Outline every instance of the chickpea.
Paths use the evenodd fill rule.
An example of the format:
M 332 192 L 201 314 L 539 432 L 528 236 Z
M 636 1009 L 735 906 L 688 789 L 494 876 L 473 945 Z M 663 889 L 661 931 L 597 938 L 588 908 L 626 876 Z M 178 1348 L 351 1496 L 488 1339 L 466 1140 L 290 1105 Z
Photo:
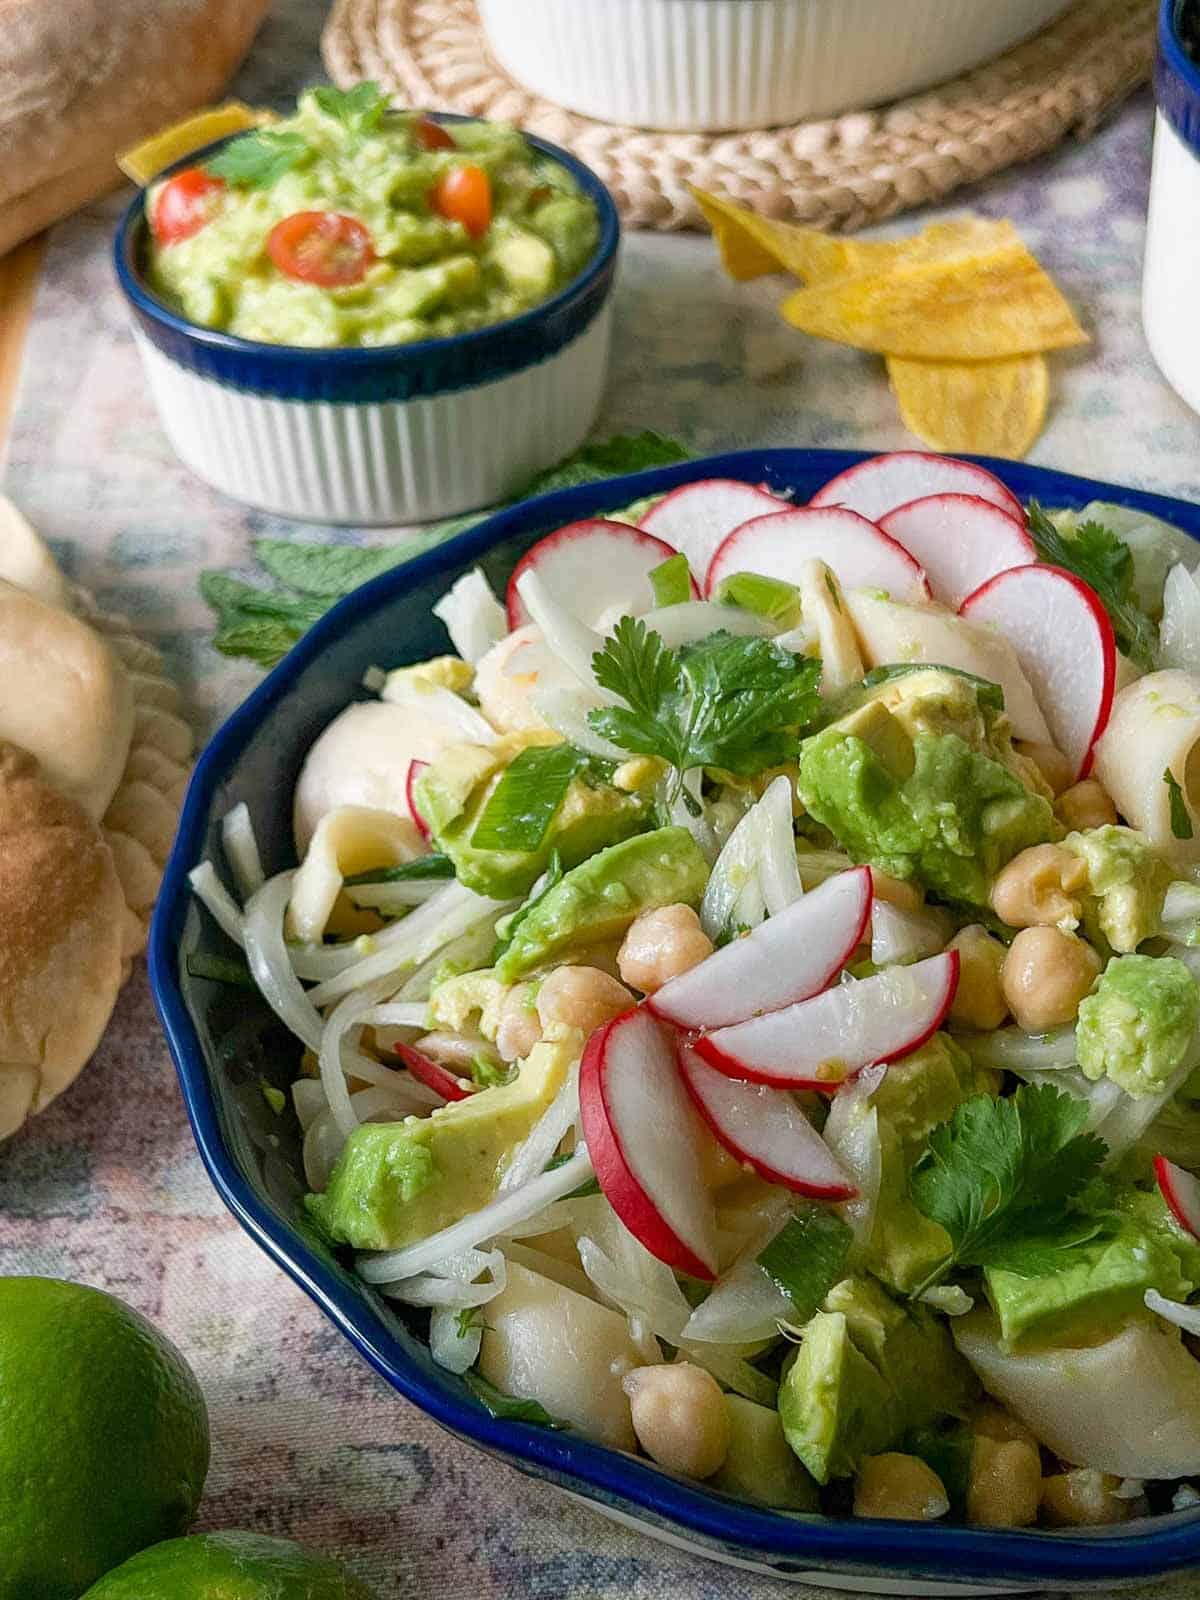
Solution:
M 972 1524 L 991 1527 L 1025 1527 L 1037 1520 L 1042 1486 L 1040 1453 L 1036 1446 L 1023 1439 L 996 1439 L 977 1432 L 972 1444 L 967 1500 L 967 1519 Z
M 874 896 L 902 910 L 909 911 L 919 911 L 924 906 L 924 894 L 917 885 L 870 867 Z
M 1101 960 L 1093 948 L 1078 936 L 1052 927 L 1033 927 L 1019 931 L 1004 960 L 1001 977 L 1004 996 L 1017 1023 L 1025 1032 L 1038 1033 L 1074 1022 L 1079 1006 L 1103 968 Z
M 986 1437 L 997 1442 L 1020 1441 L 1036 1450 L 1040 1449 L 1039 1442 L 1033 1432 L 1019 1419 L 999 1403 L 986 1402 L 978 1407 L 972 1419 L 972 1430 L 974 1434 Z
M 922 1459 L 911 1455 L 890 1452 L 865 1458 L 860 1464 L 856 1480 L 853 1510 L 856 1516 L 906 1520 L 935 1520 L 945 1515 L 949 1508 L 949 1500 L 941 1479 Z
M 1096 779 L 1087 779 L 1066 790 L 1058 797 L 1055 807 L 1056 815 L 1069 830 L 1089 829 L 1117 823 L 1119 814 L 1104 787 Z
M 631 988 L 646 994 L 654 993 L 669 980 L 691 969 L 713 953 L 713 943 L 703 931 L 696 912 L 685 904 L 674 904 L 642 913 L 632 924 L 618 952 L 618 966 L 622 980 Z
M 634 997 L 621 983 L 603 971 L 591 966 L 563 966 L 552 971 L 542 983 L 538 992 L 536 1009 L 543 1031 L 555 1023 L 575 1028 L 588 1035 L 634 1005 Z
M 724 1396 L 715 1379 L 706 1370 L 687 1362 L 635 1368 L 624 1376 L 621 1384 L 630 1399 L 633 1427 L 643 1449 L 659 1465 L 689 1477 L 704 1479 L 718 1471 L 724 1462 L 730 1445 L 730 1423 Z
M 527 982 L 514 987 L 503 1000 L 496 1032 L 496 1048 L 502 1060 L 508 1062 L 524 1059 L 542 1038 L 542 1026 L 536 1007 L 532 1004 L 533 986 Z
M 1065 755 L 1053 745 L 1034 741 L 1014 740 L 1014 748 L 1038 768 L 1054 795 L 1058 795 L 1071 786 L 1075 777 L 1075 771 Z
M 1135 1508 L 1135 1501 L 1118 1497 L 1115 1493 L 1121 1482 L 1120 1478 L 1092 1469 L 1076 1469 L 1049 1476 L 1043 1481 L 1041 1506 L 1044 1520 L 1051 1526 L 1097 1526 L 1128 1520 Z
M 964 1027 L 980 1030 L 992 1030 L 1001 1026 L 1008 1014 L 1008 1005 L 1003 992 L 1001 973 L 1007 952 L 1004 946 L 979 924 L 963 928 L 950 942 L 948 948 L 959 952 L 959 982 L 950 1011 L 950 1019 Z
M 1056 844 L 1042 844 L 1022 850 L 996 877 L 991 890 L 991 906 L 1003 922 L 1014 928 L 1076 926 L 1082 909 L 1077 894 L 1087 884 L 1087 868 L 1081 858 Z

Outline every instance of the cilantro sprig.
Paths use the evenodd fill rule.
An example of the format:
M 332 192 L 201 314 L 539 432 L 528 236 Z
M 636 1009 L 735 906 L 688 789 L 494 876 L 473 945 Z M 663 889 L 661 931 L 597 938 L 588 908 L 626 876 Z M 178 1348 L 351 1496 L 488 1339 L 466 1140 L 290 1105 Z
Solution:
M 250 188 L 268 187 L 289 171 L 310 157 L 310 147 L 302 135 L 294 132 L 263 129 L 239 137 L 227 145 L 206 163 L 207 172 L 237 187 Z
M 699 767 L 715 767 L 746 776 L 783 763 L 795 752 L 797 730 L 814 719 L 818 711 L 819 663 L 801 658 L 766 639 L 739 637 L 720 631 L 695 644 L 674 650 L 637 618 L 623 616 L 591 664 L 598 683 L 626 704 L 592 710 L 587 717 L 592 728 L 623 750 L 663 758 L 674 771 L 667 804 L 682 794 L 690 811 L 697 812 L 697 803 L 683 786 L 684 774 Z
M 1040 559 L 1069 570 L 1093 588 L 1111 618 L 1118 648 L 1140 667 L 1150 671 L 1156 663 L 1158 636 L 1156 625 L 1137 604 L 1132 553 L 1128 545 L 1107 527 L 1091 519 L 1080 524 L 1067 534 L 1057 528 L 1035 499 L 1026 508 L 1029 531 Z
M 341 124 L 357 142 L 373 133 L 381 124 L 389 108 L 388 97 L 378 84 L 372 81 L 364 81 L 347 90 L 343 90 L 330 86 L 321 86 L 313 90 L 313 99 L 322 113 Z
M 1080 1207 L 1088 1186 L 1097 1178 L 1108 1150 L 1102 1138 L 1082 1132 L 1087 1115 L 1086 1103 L 1045 1084 L 1021 1086 L 1009 1099 L 978 1095 L 961 1103 L 950 1120 L 936 1128 L 910 1176 L 910 1195 L 917 1209 L 948 1232 L 953 1249 L 913 1292 L 915 1298 L 957 1269 L 995 1267 L 1031 1277 L 1061 1268 L 1063 1252 L 1098 1236 L 1107 1225 L 1104 1211 Z

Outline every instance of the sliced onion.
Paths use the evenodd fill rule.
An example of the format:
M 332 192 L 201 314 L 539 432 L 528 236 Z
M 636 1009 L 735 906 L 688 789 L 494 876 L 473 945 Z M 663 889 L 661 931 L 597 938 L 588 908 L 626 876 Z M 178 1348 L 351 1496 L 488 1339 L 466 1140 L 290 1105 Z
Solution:
M 319 1078 L 300 1077 L 291 1085 L 291 1092 L 294 1109 L 302 1131 L 306 1133 L 318 1116 L 329 1108 L 323 1086 Z
M 506 613 L 481 570 L 475 568 L 459 578 L 432 608 L 432 613 L 442 621 L 459 656 L 473 666 L 508 633 Z
M 386 915 L 397 915 L 425 902 L 446 886 L 446 880 L 427 879 L 352 885 L 343 885 L 343 891 L 355 906 L 375 909 Z
M 1023 1076 L 1026 1071 L 1049 1071 L 1076 1066 L 1077 1050 L 1074 1028 L 1065 1028 L 1042 1035 L 1031 1035 L 1012 1025 L 992 1032 L 975 1034 L 970 1033 L 956 1034 L 955 1041 L 970 1054 L 977 1065 L 1012 1071 Z
M 224 932 L 238 945 L 244 947 L 245 941 L 243 915 L 229 893 L 219 879 L 211 863 L 207 859 L 189 872 L 189 883 L 193 891 Z
M 443 1258 L 494 1239 L 585 1183 L 594 1173 L 585 1146 L 580 1146 L 564 1164 L 540 1175 L 522 1189 L 496 1198 L 478 1211 L 431 1236 L 399 1250 L 359 1256 L 356 1265 L 360 1275 L 369 1283 L 389 1283 L 422 1274 Z
M 1161 920 L 1163 934 L 1174 942 L 1194 948 L 1196 939 L 1200 934 L 1200 886 L 1187 880 L 1179 880 L 1170 884 L 1166 893 Z
M 771 782 L 758 804 L 763 816 L 763 853 L 759 874 L 767 912 L 776 915 L 801 897 L 804 892 L 797 862 L 793 821 L 793 793 L 791 779 L 781 774 Z
M 727 1389 L 769 1409 L 774 1409 L 778 1399 L 778 1384 L 765 1373 L 756 1368 L 742 1357 L 722 1347 L 709 1344 L 684 1342 L 680 1347 L 681 1352 L 691 1361 L 705 1369 Z
M 381 1004 L 372 1008 L 362 1019 L 367 1025 L 382 1027 L 428 1029 L 428 1004 L 422 1001 Z
M 381 996 L 374 990 L 369 989 L 346 996 L 333 1010 L 326 1021 L 319 1044 L 319 1062 L 320 1076 L 333 1117 L 345 1137 L 353 1132 L 360 1119 L 354 1108 L 346 1079 L 347 1066 L 343 1058 L 343 1041 L 351 1028 L 362 1028 L 364 1015 L 372 1009 Z M 369 1059 L 363 1056 L 364 1066 Z
M 1115 1106 L 1093 1129 L 1110 1148 L 1106 1165 L 1114 1165 L 1133 1148 L 1160 1113 L 1173 1098 L 1196 1066 L 1196 1056 L 1194 1050 L 1158 1093 L 1136 1098 L 1119 1089 Z
M 1160 630 L 1159 667 L 1179 669 L 1200 674 L 1200 586 L 1195 575 L 1181 563 L 1172 567 L 1167 575 L 1163 589 L 1163 615 Z
M 640 1319 L 651 1333 L 676 1345 L 691 1315 L 691 1309 L 671 1269 L 648 1252 L 619 1222 L 611 1212 L 612 1220 L 605 1230 L 593 1229 L 598 1238 L 582 1234 L 576 1241 L 583 1271 L 601 1293 L 630 1317 Z
M 579 1064 L 575 1061 L 568 1071 L 562 1086 L 548 1108 L 516 1151 L 498 1186 L 498 1194 L 503 1195 L 522 1188 L 529 1180 L 543 1172 L 579 1116 Z
M 918 1297 L 922 1303 L 947 1316 L 954 1317 L 967 1314 L 973 1309 L 975 1303 L 972 1297 L 959 1285 L 939 1285 L 925 1290 Z
M 707 861 L 714 862 L 719 853 L 715 830 L 709 821 L 702 797 L 702 774 L 700 769 L 693 769 L 684 774 L 680 790 L 671 803 L 668 813 L 670 824 L 684 828 L 690 833 Z M 660 803 L 665 800 L 666 786 L 670 779 L 664 779 L 659 788 Z M 691 796 L 691 805 L 684 797 L 685 793 Z
M 934 908 L 904 910 L 876 897 L 872 907 L 871 938 L 871 960 L 877 966 L 912 963 L 939 953 L 944 949 L 952 933 L 952 927 L 943 913 Z
M 573 680 L 568 683 L 543 682 L 539 675 L 539 686 L 532 695 L 532 705 L 545 722 L 571 744 L 600 759 L 621 762 L 627 759 L 627 753 L 592 729 L 587 720 L 588 712 L 604 703 Z
M 389 674 L 380 695 L 383 700 L 410 708 L 452 733 L 463 742 L 487 745 L 494 744 L 498 736 L 493 728 L 480 713 L 459 695 L 441 685 L 415 680 L 409 674 L 409 669 L 402 668 Z
M 295 871 L 287 871 L 269 879 L 247 904 L 244 917 L 244 940 L 247 959 L 256 982 L 266 1001 L 292 1032 L 314 1051 L 320 1051 L 324 1026 L 313 1002 L 305 992 L 291 966 L 283 934 L 284 915 L 290 899 Z
M 778 1332 L 778 1323 L 795 1317 L 795 1307 L 774 1281 L 758 1263 L 755 1252 L 746 1252 L 717 1282 L 710 1294 L 692 1313 L 681 1334 L 681 1342 L 688 1344 L 744 1344 L 772 1337 Z
M 835 1094 L 823 1134 L 826 1142 L 858 1191 L 856 1198 L 839 1204 L 837 1210 L 853 1231 L 857 1249 L 867 1248 L 873 1231 L 882 1175 L 882 1157 L 877 1110 L 868 1103 L 886 1068 L 869 1067 Z
M 533 570 L 526 570 L 518 580 L 518 591 L 532 619 L 538 626 L 549 649 L 569 670 L 582 686 L 599 696 L 602 704 L 617 704 L 616 699 L 597 684 L 592 668 L 593 656 L 604 649 L 605 640 L 603 636 L 587 626 L 555 600 L 544 583 Z
M 459 1313 L 443 1308 L 436 1308 L 431 1313 L 429 1335 L 430 1354 L 435 1363 L 444 1369 L 459 1375 L 466 1373 L 478 1361 L 482 1340 L 482 1329 L 477 1322 L 460 1331 Z
M 323 1192 L 346 1142 L 346 1136 L 330 1108 L 326 1107 L 308 1127 L 303 1144 L 303 1164 L 309 1188 L 318 1193 Z M 399 1109 L 390 1089 L 374 1087 L 358 1091 L 352 1098 L 355 1125 L 385 1116 L 390 1120 L 395 1120 Z
M 756 919 L 751 916 L 760 898 L 765 911 L 758 871 L 764 852 L 763 836 L 764 820 L 759 803 L 750 808 L 734 829 L 717 857 L 701 902 L 700 921 L 710 939 L 716 939 L 735 921 L 752 927 L 762 920 L 761 913 Z
M 485 1254 L 477 1251 L 466 1252 L 469 1256 L 481 1258 L 470 1279 L 462 1272 L 433 1272 L 408 1278 L 400 1282 L 381 1286 L 381 1292 L 387 1296 L 416 1307 L 443 1307 L 463 1310 L 485 1305 L 502 1293 L 507 1282 L 507 1269 L 504 1255 L 497 1250 Z M 479 1281 L 482 1272 L 488 1273 L 486 1279 Z
M 767 637 L 777 632 L 766 619 L 745 609 L 706 601 L 690 601 L 676 605 L 654 609 L 641 617 L 647 629 L 658 634 L 668 649 L 698 642 L 719 631 L 746 637 Z
M 1192 1306 L 1165 1297 L 1152 1287 L 1144 1293 L 1144 1303 L 1148 1309 L 1191 1335 L 1200 1337 L 1200 1306 Z
M 247 804 L 240 802 L 222 819 L 222 843 L 225 856 L 243 901 L 248 899 L 264 884 L 265 878 L 256 837 Z
M 830 877 L 848 869 L 854 864 L 849 857 L 839 852 L 803 848 L 799 848 L 797 854 L 797 865 L 805 891 L 820 885 Z

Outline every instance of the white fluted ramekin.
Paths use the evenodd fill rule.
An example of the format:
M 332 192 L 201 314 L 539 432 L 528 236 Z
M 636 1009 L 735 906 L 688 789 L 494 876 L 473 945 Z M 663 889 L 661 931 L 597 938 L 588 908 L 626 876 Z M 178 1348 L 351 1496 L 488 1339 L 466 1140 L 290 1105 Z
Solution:
M 1143 326 L 1151 352 L 1166 380 L 1193 409 L 1200 412 L 1200 249 L 1200 67 L 1185 52 L 1178 30 L 1179 0 L 1160 0 L 1159 51 L 1155 73 L 1157 110 L 1143 278 Z
M 143 269 L 148 236 L 142 195 L 129 206 L 116 235 L 116 274 L 130 308 L 136 340 L 165 433 L 182 462 L 215 488 L 252 506 L 301 520 L 362 525 L 392 525 L 446 517 L 500 502 L 582 443 L 596 417 L 605 387 L 619 223 L 613 202 L 598 178 L 569 154 L 536 138 L 534 146 L 569 170 L 600 211 L 600 240 L 594 259 L 576 279 L 547 303 L 506 322 L 448 338 L 376 348 L 312 349 L 247 340 L 193 324 L 170 310 L 147 286 Z M 194 164 L 212 149 L 179 164 Z
M 505 71 L 520 84 L 555 103 L 599 120 L 650 129 L 705 131 L 763 128 L 880 104 L 954 77 L 1029 37 L 1066 9 L 1071 0 L 478 0 L 491 51 Z

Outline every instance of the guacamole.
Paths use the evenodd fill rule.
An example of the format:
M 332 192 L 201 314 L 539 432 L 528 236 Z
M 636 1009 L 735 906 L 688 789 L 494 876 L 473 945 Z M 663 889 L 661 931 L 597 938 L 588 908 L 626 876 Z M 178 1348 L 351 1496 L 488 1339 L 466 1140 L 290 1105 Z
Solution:
M 240 137 L 205 161 L 151 186 L 146 203 L 151 235 L 147 273 L 151 287 L 188 320 L 250 339 L 299 347 L 383 346 L 448 336 L 505 321 L 549 299 L 579 273 L 596 249 L 600 231 L 596 208 L 564 167 L 540 155 L 519 131 L 502 124 L 462 123 L 444 127 L 416 114 L 393 111 L 374 84 L 347 91 L 310 89 L 288 119 Z

